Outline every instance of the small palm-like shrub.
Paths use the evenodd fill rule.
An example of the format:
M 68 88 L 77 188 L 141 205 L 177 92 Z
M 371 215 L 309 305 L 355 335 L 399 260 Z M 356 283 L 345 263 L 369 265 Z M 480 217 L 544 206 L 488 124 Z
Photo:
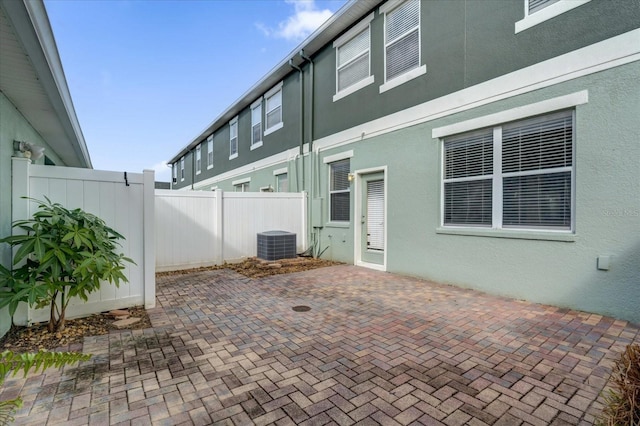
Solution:
M 24 302 L 37 308 L 50 307 L 49 332 L 64 330 L 66 309 L 71 299 L 76 296 L 87 302 L 89 293 L 99 290 L 101 282 L 108 282 L 119 286 L 119 282 L 128 282 L 127 277 L 123 273 L 125 262 L 134 262 L 116 251 L 123 236 L 111 228 L 99 217 L 79 209 L 70 210 L 47 199 L 46 202 L 35 200 L 39 205 L 32 219 L 13 222 L 13 227 L 21 229 L 24 234 L 5 237 L 0 241 L 18 247 L 13 258 L 14 270 L 10 271 L 0 264 L 0 309 L 8 305 L 12 319 L 20 302 Z
M 612 388 L 605 397 L 605 407 L 602 415 L 597 424 L 603 426 L 640 426 L 640 344 L 631 344 L 626 347 L 626 349 L 615 363 L 611 377 L 612 383 Z
M 11 373 L 14 377 L 18 372 L 22 371 L 24 375 L 31 371 L 43 371 L 50 367 L 54 367 L 59 368 L 65 365 L 72 364 L 81 361 L 88 361 L 92 355 L 72 352 L 54 352 L 40 351 L 36 353 L 32 353 L 16 354 L 9 351 L 5 351 L 0 354 L 0 387 L 4 382 L 5 377 Z M 13 421 L 13 415 L 16 409 L 21 408 L 22 404 L 21 398 L 4 401 L 0 401 L 0 425 L 6 425 Z

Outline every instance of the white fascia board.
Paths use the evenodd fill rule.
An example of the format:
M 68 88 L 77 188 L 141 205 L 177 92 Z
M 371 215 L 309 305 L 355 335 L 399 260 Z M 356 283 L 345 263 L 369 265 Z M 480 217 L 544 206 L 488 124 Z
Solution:
M 473 86 L 359 125 L 314 141 L 314 145 L 319 150 L 325 150 L 426 122 L 533 91 L 633 62 L 640 61 L 640 28 L 533 65 Z
M 577 106 L 588 102 L 588 91 L 585 90 L 575 93 L 503 111 L 441 127 L 432 129 L 432 138 L 436 139 L 473 130 L 495 126 L 504 123 L 522 119 L 533 116 Z

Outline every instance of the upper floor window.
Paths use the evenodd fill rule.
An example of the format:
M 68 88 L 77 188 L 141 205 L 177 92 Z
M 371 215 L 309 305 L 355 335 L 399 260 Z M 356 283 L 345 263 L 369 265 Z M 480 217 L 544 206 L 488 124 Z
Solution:
M 181 181 L 184 181 L 185 177 L 185 159 L 183 156 L 180 160 L 180 175 Z
M 367 85 L 373 83 L 374 77 L 370 75 L 370 24 L 375 14 L 371 14 L 334 42 L 333 45 L 336 50 L 336 94 L 333 100 L 335 101 L 354 92 Z
M 385 82 L 393 79 L 415 68 L 419 67 L 420 63 L 420 0 L 408 0 L 389 12 L 385 13 Z
M 251 107 L 251 123 L 252 127 L 251 140 L 251 149 L 255 149 L 262 145 L 262 98 L 257 101 L 253 103 Z
M 201 172 L 201 163 L 202 165 L 201 156 L 201 144 L 199 144 L 196 148 L 196 174 L 200 174 Z
M 213 135 L 210 135 L 207 139 L 207 169 L 211 169 L 213 166 Z
M 525 0 L 527 4 L 526 6 L 527 8 L 527 13 L 530 14 L 534 13 L 550 5 L 559 1 L 561 0 Z
M 524 17 L 522 20 L 515 22 L 515 33 L 525 30 L 557 16 L 591 1 L 592 0 L 524 0 Z
M 443 144 L 443 225 L 461 227 L 485 227 L 498 229 L 561 230 L 572 231 L 574 170 L 573 159 L 574 132 L 573 127 L 573 110 L 568 110 L 513 122 L 504 125 L 445 138 Z
M 173 183 L 177 183 L 177 178 L 178 164 L 176 163 L 175 162 L 172 166 L 172 181 Z
M 330 183 L 329 187 L 330 201 L 330 221 L 347 222 L 350 220 L 350 184 L 349 180 L 350 166 L 350 159 L 347 158 L 330 163 Z
M 236 158 L 238 155 L 238 117 L 233 118 L 229 123 L 230 131 L 230 153 L 229 160 Z
M 265 136 L 283 127 L 282 108 L 282 90 L 283 84 L 281 82 L 265 94 L 265 114 L 266 124 L 264 134 Z

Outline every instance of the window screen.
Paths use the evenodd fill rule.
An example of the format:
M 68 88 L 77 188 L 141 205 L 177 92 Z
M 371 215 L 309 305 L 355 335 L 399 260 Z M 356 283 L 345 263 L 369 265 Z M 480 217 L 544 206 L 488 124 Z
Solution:
M 350 170 L 350 160 L 346 159 L 330 163 L 330 221 L 349 221 L 350 217 L 350 184 L 348 177 Z

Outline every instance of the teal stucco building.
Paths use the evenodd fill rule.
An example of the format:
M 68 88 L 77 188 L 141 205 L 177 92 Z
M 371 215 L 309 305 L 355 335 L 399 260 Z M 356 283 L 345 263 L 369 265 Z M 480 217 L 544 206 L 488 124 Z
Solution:
M 351 1 L 170 159 L 173 169 L 173 189 L 244 191 L 306 191 L 308 195 L 308 239 L 330 259 L 391 272 L 412 275 L 505 296 L 603 314 L 640 323 L 640 2 L 624 0 L 438 0 Z

